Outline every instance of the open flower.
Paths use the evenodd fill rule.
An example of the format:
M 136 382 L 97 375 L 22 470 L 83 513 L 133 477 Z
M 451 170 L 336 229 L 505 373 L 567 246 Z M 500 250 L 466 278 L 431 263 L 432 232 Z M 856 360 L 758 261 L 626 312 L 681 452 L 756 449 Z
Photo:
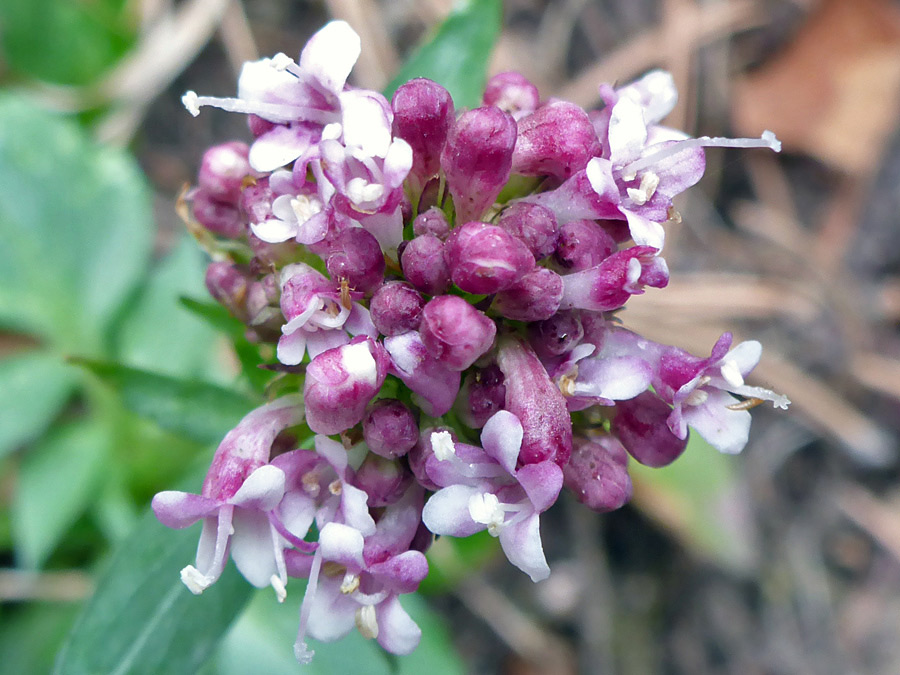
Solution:
M 552 459 L 516 468 L 524 431 L 517 417 L 508 411 L 498 411 L 484 426 L 481 436 L 483 448 L 453 442 L 448 432 L 434 432 L 431 439 L 433 454 L 426 460 L 426 470 L 433 481 L 441 487 L 426 503 L 423 513 L 423 522 L 433 533 L 455 536 L 468 536 L 484 529 L 499 540 L 508 560 L 537 582 L 548 577 L 550 572 L 543 551 L 539 529 L 539 515 L 554 503 L 562 486 L 563 478 L 562 470 Z

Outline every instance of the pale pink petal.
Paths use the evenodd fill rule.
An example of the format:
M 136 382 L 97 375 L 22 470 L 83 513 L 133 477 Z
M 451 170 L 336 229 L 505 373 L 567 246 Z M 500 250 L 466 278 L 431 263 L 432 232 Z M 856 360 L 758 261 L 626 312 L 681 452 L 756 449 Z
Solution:
M 234 533 L 231 539 L 231 555 L 239 571 L 254 586 L 261 588 L 268 586 L 273 575 L 277 575 L 272 528 L 265 513 L 243 509 L 235 509 L 233 521 Z
M 543 551 L 539 528 L 539 517 L 536 513 L 521 521 L 505 526 L 500 532 L 499 537 L 501 546 L 509 561 L 531 577 L 532 581 L 537 582 L 547 578 L 551 574 Z
M 682 407 L 682 414 L 685 422 L 704 438 L 707 442 L 722 453 L 737 454 L 745 447 L 748 440 L 751 421 L 751 414 L 745 410 L 730 410 L 726 406 L 738 403 L 736 399 L 725 392 L 718 390 L 703 390 L 708 392 L 708 398 L 702 405 Z
M 218 501 L 200 496 L 195 494 L 177 491 L 164 491 L 155 495 L 152 501 L 152 508 L 158 520 L 165 526 L 176 529 L 180 529 L 190 526 L 202 518 L 212 515 L 221 506 Z
M 440 490 L 430 497 L 423 509 L 422 518 L 423 522 L 430 531 L 436 534 L 465 537 L 485 529 L 486 525 L 476 522 L 471 518 L 468 507 L 470 498 L 483 493 L 480 489 L 463 485 L 451 485 Z
M 360 606 L 356 601 L 340 592 L 341 576 L 332 578 L 320 574 L 319 584 L 316 593 L 305 601 L 310 603 L 309 616 L 307 626 L 309 635 L 315 639 L 325 642 L 332 642 L 343 637 L 353 629 L 356 609 Z
M 324 560 L 333 561 L 352 568 L 361 569 L 365 567 L 363 556 L 364 539 L 362 534 L 356 529 L 348 525 L 332 522 L 325 525 L 320 532 L 319 541 L 319 549 Z
M 404 610 L 396 596 L 391 596 L 376 607 L 376 618 L 379 629 L 377 641 L 387 651 L 394 654 L 403 655 L 411 653 L 418 646 L 421 636 L 421 630 Z
M 261 240 L 268 243 L 281 243 L 289 240 L 296 236 L 297 232 L 297 228 L 296 224 L 275 218 L 271 218 L 259 223 L 250 223 L 250 228 L 253 234 Z
M 255 509 L 261 511 L 269 511 L 276 507 L 283 497 L 285 488 L 285 474 L 281 469 L 267 463 L 253 471 L 246 479 L 243 484 L 231 499 L 229 503 L 248 509 Z
M 516 472 L 516 478 L 525 491 L 535 510 L 539 513 L 546 510 L 555 503 L 563 484 L 563 471 L 553 459 L 542 462 L 525 465 Z
M 308 333 L 301 328 L 289 334 L 285 334 L 280 337 L 277 346 L 276 354 L 279 361 L 286 365 L 297 365 L 301 362 L 306 351 Z
M 299 65 L 302 70 L 311 74 L 330 91 L 335 94 L 339 94 L 343 88 L 346 81 L 361 52 L 360 37 L 345 21 L 331 21 L 310 38 L 300 56 Z
M 481 435 L 482 445 L 486 453 L 499 463 L 510 474 L 514 474 L 523 436 L 523 428 L 518 418 L 512 412 L 501 410 L 496 413 L 485 423 Z

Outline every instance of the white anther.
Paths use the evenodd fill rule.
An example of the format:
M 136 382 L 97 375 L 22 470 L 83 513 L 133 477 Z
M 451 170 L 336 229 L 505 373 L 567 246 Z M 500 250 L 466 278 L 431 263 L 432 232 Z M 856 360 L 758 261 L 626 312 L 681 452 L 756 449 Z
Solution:
M 739 387 L 744 385 L 744 380 L 736 361 L 732 359 L 726 359 L 720 368 L 721 374 L 724 380 L 732 387 Z
M 708 392 L 700 389 L 695 389 L 687 398 L 684 402 L 685 405 L 690 406 L 699 406 L 706 402 L 708 398 Z
M 358 589 L 360 584 L 360 579 L 358 575 L 348 573 L 345 577 L 340 586 L 340 592 L 345 595 L 349 595 Z
M 182 569 L 180 574 L 182 582 L 194 595 L 199 595 L 212 584 L 213 580 L 211 577 L 200 572 L 196 567 L 189 565 Z
M 659 176 L 653 172 L 647 171 L 642 175 L 640 184 L 638 188 L 628 188 L 627 193 L 632 202 L 639 206 L 644 204 L 652 198 L 655 193 L 660 181 Z
M 447 431 L 439 431 L 431 433 L 431 444 L 435 457 L 440 461 L 450 460 L 455 457 L 455 446 L 451 434 Z
M 293 61 L 290 57 L 283 53 L 278 53 L 269 60 L 270 65 L 277 71 L 283 71 L 293 64 Z
M 299 195 L 291 199 L 290 204 L 292 210 L 300 224 L 304 223 L 322 210 L 321 205 L 318 200 L 314 201 L 305 195 Z
M 377 639 L 379 631 L 374 605 L 365 605 L 357 609 L 355 616 L 355 623 L 358 630 L 363 637 L 367 639 Z
M 495 537 L 498 536 L 505 520 L 505 511 L 501 506 L 499 500 L 495 494 L 487 492 L 485 493 L 472 495 L 469 499 L 467 504 L 470 517 L 477 523 L 487 525 L 488 533 Z
M 360 177 L 351 179 L 346 186 L 347 195 L 354 204 L 360 204 L 373 201 L 381 197 L 384 192 L 384 187 L 376 183 L 370 183 Z
M 182 97 L 182 103 L 192 116 L 197 117 L 200 111 L 199 98 L 196 92 L 189 90 Z

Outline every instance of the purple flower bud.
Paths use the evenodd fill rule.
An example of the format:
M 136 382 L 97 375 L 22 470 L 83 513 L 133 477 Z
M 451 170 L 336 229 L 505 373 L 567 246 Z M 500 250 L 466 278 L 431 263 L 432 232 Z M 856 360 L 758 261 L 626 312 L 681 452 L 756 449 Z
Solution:
M 392 98 L 391 105 L 394 114 L 392 126 L 393 136 L 405 140 L 413 150 L 413 164 L 410 174 L 423 183 L 440 171 L 440 159 L 441 151 L 454 118 L 454 106 L 450 93 L 439 84 L 424 78 L 416 78 L 397 88 Z
M 522 242 L 528 247 L 536 260 L 541 260 L 556 251 L 559 229 L 554 213 L 547 208 L 534 203 L 518 201 L 512 204 L 501 213 L 497 225 Z
M 488 106 L 495 106 L 508 113 L 516 120 L 532 113 L 540 103 L 540 97 L 537 87 L 523 75 L 515 70 L 496 74 L 488 81 L 483 98 L 483 105 Z
M 382 346 L 369 338 L 357 337 L 348 344 L 327 350 L 316 356 L 307 367 L 304 389 L 304 399 L 309 427 L 316 433 L 329 435 L 339 433 L 362 421 L 368 403 L 378 392 L 385 379 L 389 357 Z
M 529 341 L 539 357 L 547 359 L 562 355 L 570 351 L 579 344 L 585 333 L 579 314 L 572 311 L 561 311 L 549 319 L 528 325 Z
M 247 215 L 247 219 L 252 223 L 261 223 L 267 220 L 272 214 L 272 203 L 275 197 L 273 191 L 270 186 L 268 178 L 264 177 L 256 180 L 257 181 L 245 187 L 241 194 L 240 201 L 241 210 Z
M 441 434 L 446 433 L 451 436 L 451 440 L 456 441 L 455 432 L 448 428 L 442 427 L 427 427 L 420 430 L 419 438 L 416 444 L 409 452 L 407 456 L 408 464 L 416 479 L 425 489 L 436 491 L 441 488 L 431 479 L 426 470 L 426 465 L 429 458 L 434 455 L 432 440 L 433 433 Z
M 205 278 L 206 287 L 214 299 L 228 309 L 231 314 L 243 321 L 247 318 L 246 306 L 247 302 L 248 280 L 246 273 L 241 271 L 240 267 L 228 262 L 213 262 L 207 268 Z
M 353 484 L 365 492 L 368 496 L 366 504 L 370 507 L 383 507 L 395 503 L 403 496 L 413 479 L 413 474 L 398 462 L 370 453 L 356 472 Z M 412 444 L 418 439 L 417 431 Z
M 496 326 L 493 321 L 477 310 L 462 298 L 450 295 L 437 297 L 428 302 L 423 309 L 420 330 L 425 347 L 434 357 L 451 370 L 463 371 L 491 348 L 496 334 Z
M 413 222 L 413 231 L 416 236 L 426 234 L 430 234 L 442 239 L 446 237 L 450 230 L 446 217 L 442 211 L 436 207 L 432 207 L 424 212 L 419 214 Z
M 444 243 L 434 235 L 425 234 L 416 237 L 407 243 L 401 254 L 400 260 L 404 275 L 408 281 L 420 291 L 429 295 L 439 295 L 445 292 L 450 283 L 450 274 L 444 258 Z
M 689 433 L 682 440 L 673 434 L 667 423 L 673 409 L 654 393 L 647 391 L 630 400 L 617 401 L 615 406 L 616 414 L 612 424 L 612 429 L 623 445 L 639 463 L 652 467 L 661 467 L 670 464 L 682 454 L 688 442 Z
M 333 280 L 346 279 L 353 290 L 366 293 L 377 287 L 383 280 L 385 265 L 384 255 L 378 242 L 374 236 L 362 228 L 355 227 L 342 231 L 333 242 L 325 265 Z
M 411 411 L 401 402 L 395 399 L 380 399 L 369 406 L 363 421 L 363 436 L 368 447 L 375 454 L 390 459 L 394 459 L 404 455 L 414 446 L 418 439 L 418 427 Z
M 249 148 L 246 144 L 239 142 L 230 142 L 209 148 L 204 154 L 198 176 L 198 185 L 214 199 L 231 204 L 236 204 L 240 198 L 244 179 L 249 175 L 255 174 L 248 163 Z
M 478 294 L 491 294 L 508 288 L 535 267 L 535 260 L 526 245 L 498 226 L 473 221 L 453 230 L 447 240 L 444 255 L 454 284 L 466 292 Z
M 497 365 L 493 364 L 483 369 L 473 369 L 466 377 L 455 407 L 457 414 L 467 427 L 479 429 L 497 412 L 503 409 L 506 392 L 502 373 Z
M 598 265 L 563 277 L 565 288 L 561 307 L 565 309 L 574 308 L 586 309 L 594 311 L 608 311 L 622 307 L 631 295 L 642 294 L 644 286 L 662 288 L 668 284 L 668 269 L 663 258 L 659 257 L 656 249 L 646 246 L 635 246 L 613 254 Z
M 563 468 L 564 476 L 564 485 L 571 490 L 578 501 L 594 511 L 605 512 L 621 508 L 632 496 L 632 485 L 627 469 L 627 454 L 621 444 L 612 436 L 603 436 L 591 441 L 580 439 L 575 441 L 570 462 Z
M 465 112 L 458 118 L 449 133 L 441 155 L 441 163 L 456 210 L 457 222 L 476 220 L 493 204 L 509 177 L 516 137 L 516 123 L 510 115 L 492 105 Z
M 193 214 L 195 219 L 206 229 L 216 234 L 232 239 L 240 237 L 247 232 L 239 209 L 235 205 L 217 200 L 205 190 L 201 188 L 194 191 L 192 198 Z
M 391 358 L 390 374 L 395 375 L 413 392 L 413 402 L 429 417 L 440 417 L 451 409 L 460 386 L 460 372 L 452 369 L 445 363 L 434 357 L 425 346 L 418 331 L 410 331 L 399 335 L 385 338 L 384 345 Z
M 398 335 L 418 328 L 424 301 L 420 293 L 408 283 L 397 281 L 391 281 L 383 284 L 375 293 L 371 299 L 369 308 L 372 321 L 380 333 L 386 336 Z
M 507 337 L 500 342 L 497 363 L 504 376 L 504 383 L 506 388 L 505 409 L 517 416 L 522 424 L 524 433 L 519 458 L 519 464 L 530 464 L 552 459 L 560 466 L 565 466 L 569 459 L 572 447 L 572 425 L 565 399 L 557 386 L 553 383 L 542 364 L 528 344 L 517 338 Z
M 600 155 L 601 146 L 587 113 L 577 105 L 564 101 L 555 101 L 539 108 L 532 114 L 519 120 L 517 140 L 513 157 L 512 172 L 526 175 L 547 175 L 563 181 L 584 168 L 592 157 Z
M 563 270 L 575 272 L 587 269 L 599 264 L 617 250 L 616 241 L 607 231 L 593 221 L 587 220 L 575 220 L 560 227 L 559 238 L 557 248 L 554 254 L 554 260 Z
M 491 307 L 505 318 L 521 321 L 535 321 L 548 319 L 554 315 L 559 307 L 562 298 L 564 285 L 561 277 L 556 273 L 544 267 L 536 267 L 513 285 L 497 294 Z

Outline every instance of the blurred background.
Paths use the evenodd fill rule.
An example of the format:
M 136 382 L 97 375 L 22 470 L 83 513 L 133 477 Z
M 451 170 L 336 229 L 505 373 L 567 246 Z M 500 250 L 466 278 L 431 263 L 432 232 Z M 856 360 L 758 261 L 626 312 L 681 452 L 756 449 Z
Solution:
M 671 286 L 633 299 L 621 316 L 625 325 L 649 337 L 705 355 L 723 330 L 763 342 L 765 352 L 753 382 L 787 394 L 794 403 L 787 412 L 756 408 L 750 444 L 740 457 L 722 457 L 700 442 L 665 470 L 634 466 L 635 498 L 612 515 L 592 515 L 565 498 L 541 520 L 552 577 L 536 586 L 499 556 L 490 537 L 435 545 L 422 605 L 454 669 L 475 673 L 728 673 L 900 673 L 900 129 L 900 5 L 895 0 L 505 0 L 502 30 L 489 73 L 518 69 L 544 94 L 595 107 L 599 82 L 624 83 L 656 66 L 672 71 L 682 97 L 666 123 L 695 135 L 755 136 L 769 128 L 784 142 L 784 152 L 710 150 L 706 177 L 677 204 L 683 220 L 667 236 Z M 451 10 L 451 0 L 4 0 L 0 5 L 0 509 L 0 660 L 6 673 L 46 672 L 110 552 L 127 537 L 156 491 L 173 487 L 188 467 L 207 458 L 220 430 L 188 416 L 187 429 L 162 428 L 139 413 L 141 392 L 118 390 L 65 358 L 112 362 L 242 393 L 249 391 L 229 339 L 189 310 L 180 297 L 209 302 L 202 283 L 205 258 L 176 215 L 176 195 L 193 180 L 206 146 L 248 136 L 243 117 L 210 110 L 193 120 L 180 105 L 183 91 L 232 96 L 240 63 L 282 51 L 293 55 L 328 18 L 344 18 L 362 35 L 363 49 L 352 83 L 381 90 L 410 53 Z M 207 670 L 222 673 L 277 641 L 288 653 L 262 670 L 288 670 L 295 617 L 268 620 L 262 610 L 244 616 Z

